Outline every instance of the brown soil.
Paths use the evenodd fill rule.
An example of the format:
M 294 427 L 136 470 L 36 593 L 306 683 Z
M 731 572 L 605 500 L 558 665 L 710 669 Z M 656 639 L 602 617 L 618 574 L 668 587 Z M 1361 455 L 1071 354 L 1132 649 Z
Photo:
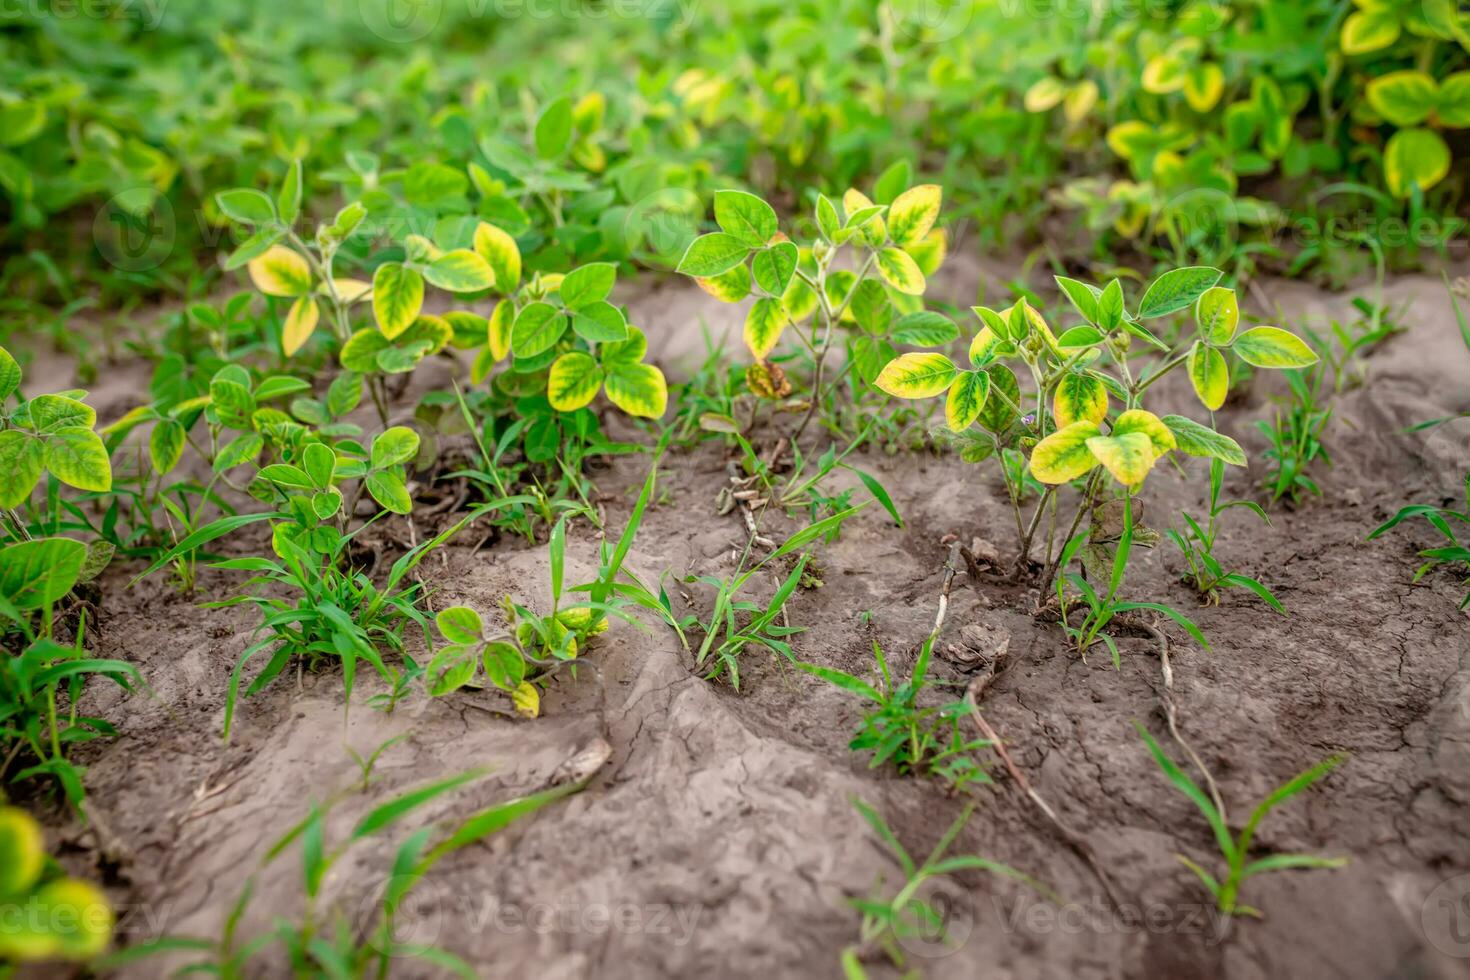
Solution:
M 1458 580 L 1438 572 L 1411 586 L 1416 550 L 1433 542 L 1423 527 L 1365 544 L 1366 533 L 1406 502 L 1452 500 L 1470 460 L 1468 423 L 1406 436 L 1406 424 L 1470 409 L 1469 364 L 1438 279 L 1411 277 L 1389 286 L 1408 328 L 1369 358 L 1366 383 L 1340 398 L 1322 499 L 1272 514 L 1273 528 L 1233 511 L 1219 552 L 1273 589 L 1291 611 L 1283 618 L 1240 592 L 1200 608 L 1166 547 L 1139 556 L 1126 592 L 1167 602 L 1193 615 L 1213 644 L 1206 653 L 1169 625 L 1182 730 L 1216 776 L 1235 822 L 1282 780 L 1337 751 L 1351 761 L 1265 821 L 1258 848 L 1348 856 L 1345 869 L 1263 875 L 1244 894 L 1266 917 L 1223 929 L 1176 852 L 1216 868 L 1209 827 L 1154 766 L 1131 723 L 1143 721 L 1171 752 L 1160 710 L 1160 666 L 1153 640 L 1124 635 L 1120 671 L 1100 652 L 1083 664 L 1054 626 L 1034 620 L 1025 589 L 957 580 L 941 647 L 977 623 L 1009 633 L 1010 662 L 981 705 L 1036 789 L 1097 852 L 1122 903 L 1111 907 L 1097 878 L 1018 791 L 999 764 L 955 850 L 1001 860 L 1045 882 L 1065 899 L 1058 907 L 1016 883 L 968 871 L 930 893 L 949 911 L 951 947 L 910 941 L 911 962 L 933 977 L 1445 977 L 1465 975 L 1470 914 L 1439 899 L 1464 895 L 1470 863 L 1470 647 Z M 219 740 L 227 675 L 254 626 L 249 611 L 202 611 L 158 577 L 126 590 L 133 566 L 106 575 L 96 653 L 137 663 L 153 693 L 129 698 L 95 684 L 84 707 L 119 724 L 121 738 L 81 749 L 90 801 L 124 860 L 104 861 L 87 831 L 55 815 L 53 832 L 76 868 L 107 877 L 133 942 L 164 933 L 215 936 L 263 851 L 316 801 L 357 777 L 349 746 L 364 755 L 393 735 L 410 735 L 384 753 L 374 786 L 334 809 L 329 828 L 339 839 L 366 810 L 403 788 L 482 764 L 494 775 L 426 811 L 441 820 L 543 785 L 563 761 L 600 736 L 615 754 L 587 789 L 438 867 L 403 917 L 415 940 L 438 943 L 495 977 L 833 976 L 859 922 L 846 900 L 867 894 L 881 875 L 891 895 L 897 870 L 851 803 L 857 797 L 878 808 L 910 851 L 924 853 L 966 804 L 936 784 L 872 769 L 846 746 L 861 713 L 858 700 L 757 651 L 746 655 L 740 693 L 701 680 L 670 630 L 616 624 L 586 655 L 597 667 L 554 683 L 535 722 L 506 719 L 503 700 L 478 692 L 433 701 L 416 692 L 389 715 L 368 708 L 365 687 L 346 712 L 337 672 L 286 679 L 244 705 L 232 745 Z M 907 524 L 901 529 L 873 505 L 816 554 L 823 583 L 788 604 L 799 658 L 864 674 L 875 639 L 904 670 L 934 619 L 949 534 L 1014 549 L 1011 517 L 994 466 L 970 467 L 951 457 L 871 454 L 858 463 L 886 484 Z M 628 566 L 704 612 L 702 588 L 677 581 L 686 573 L 728 574 L 745 534 L 739 515 L 716 513 L 726 457 L 710 443 L 664 461 L 660 503 L 647 515 Z M 502 542 L 475 553 L 468 533 L 423 566 L 437 606 L 468 603 L 493 616 L 504 593 L 536 605 L 548 595 L 545 548 Z M 692 290 L 659 285 L 634 303 L 672 365 L 699 354 L 699 319 L 723 332 L 732 315 Z M 355 849 L 325 887 L 355 923 L 384 883 L 399 836 Z M 252 936 L 301 911 L 300 864 L 291 853 L 262 872 L 241 933 Z M 1203 509 L 1203 461 L 1186 460 L 1182 476 L 1163 467 L 1148 484 L 1148 519 Z M 596 476 L 609 529 L 620 531 L 649 462 L 628 456 Z M 1302 317 L 1346 317 L 1347 299 L 1268 282 L 1263 291 L 1299 326 Z M 127 366 L 106 372 L 94 398 L 105 421 L 136 403 L 145 377 Z M 1271 414 L 1265 383 L 1219 421 L 1255 455 L 1263 447 L 1252 421 Z M 595 569 L 596 537 L 574 525 L 568 581 L 585 581 Z M 1226 494 L 1255 497 L 1258 472 L 1231 472 Z M 974 297 L 979 269 L 959 273 L 955 295 Z M 1185 388 L 1164 391 L 1166 408 L 1190 411 Z M 772 515 L 765 526 L 778 539 L 797 525 Z M 159 976 L 157 961 L 123 971 L 131 977 Z M 404 960 L 402 975 L 431 975 L 428 966 Z M 206 593 L 220 594 L 224 576 L 207 572 Z M 940 657 L 937 674 L 964 679 Z

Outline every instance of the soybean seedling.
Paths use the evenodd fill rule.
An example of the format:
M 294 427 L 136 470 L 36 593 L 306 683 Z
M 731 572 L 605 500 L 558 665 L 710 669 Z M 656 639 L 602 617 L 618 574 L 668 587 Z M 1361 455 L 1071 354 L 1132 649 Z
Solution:
M 1219 460 L 1211 460 L 1207 520 L 1203 527 L 1188 513 L 1180 512 L 1185 530 L 1168 529 L 1165 533 L 1184 558 L 1188 567 L 1182 579 L 1191 584 L 1201 597 L 1215 604 L 1219 603 L 1221 590 L 1228 588 L 1243 588 L 1253 593 L 1278 612 L 1285 614 L 1285 609 L 1271 591 L 1260 582 L 1242 574 L 1226 570 L 1214 553 L 1220 529 L 1220 517 L 1231 508 L 1243 508 L 1256 515 L 1269 526 L 1271 521 L 1262 508 L 1253 501 L 1241 500 L 1219 503 L 1225 465 Z
M 882 650 L 876 640 L 871 647 L 880 677 L 879 687 L 845 672 L 801 661 L 796 667 L 874 703 L 875 707 L 867 713 L 849 747 L 854 751 L 871 753 L 870 769 L 892 762 L 900 773 L 929 775 L 941 779 L 953 790 L 991 781 L 974 754 L 991 743 L 983 739 L 966 740 L 960 725 L 967 711 L 963 699 L 942 705 L 919 706 L 918 699 L 927 689 L 936 686 L 927 676 L 934 640 L 933 634 L 924 641 L 910 677 L 896 685 Z
M 1239 902 L 1240 889 L 1249 878 L 1268 872 L 1295 869 L 1325 869 L 1341 867 L 1347 863 L 1345 859 L 1298 854 L 1274 854 L 1249 862 L 1251 843 L 1261 822 L 1273 809 L 1321 779 L 1346 760 L 1346 755 L 1335 755 L 1302 772 L 1273 791 L 1256 807 L 1238 835 L 1232 836 L 1224 815 L 1206 793 L 1170 759 L 1143 726 L 1134 722 L 1159 767 L 1170 781 L 1195 804 L 1209 823 L 1226 866 L 1224 878 L 1218 878 L 1183 854 L 1175 855 L 1205 886 L 1215 898 L 1218 911 L 1225 916 L 1245 915 L 1262 918 L 1260 910 Z

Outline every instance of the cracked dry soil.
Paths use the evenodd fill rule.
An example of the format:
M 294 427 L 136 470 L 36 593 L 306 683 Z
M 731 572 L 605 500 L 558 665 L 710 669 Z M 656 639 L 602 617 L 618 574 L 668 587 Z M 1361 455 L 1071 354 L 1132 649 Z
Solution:
M 1428 529 L 1411 527 L 1368 544 L 1366 533 L 1407 502 L 1452 500 L 1470 462 L 1468 422 L 1409 436 L 1407 424 L 1470 409 L 1470 366 L 1437 278 L 1407 277 L 1389 286 L 1408 327 L 1369 358 L 1367 382 L 1340 399 L 1322 499 L 1273 513 L 1270 528 L 1239 512 L 1227 519 L 1220 553 L 1274 590 L 1291 612 L 1282 618 L 1240 592 L 1199 608 L 1165 548 L 1141 554 L 1126 591 L 1187 610 L 1212 641 L 1206 653 L 1169 624 L 1181 729 L 1215 774 L 1236 822 L 1276 784 L 1336 751 L 1351 760 L 1265 822 L 1258 847 L 1347 856 L 1346 868 L 1253 878 L 1243 897 L 1266 914 L 1223 933 L 1177 853 L 1214 865 L 1210 829 L 1153 765 L 1131 724 L 1142 720 L 1170 750 L 1160 710 L 1160 668 L 1151 640 L 1123 636 L 1120 671 L 1102 654 L 1081 663 L 1054 627 L 1033 620 L 1026 590 L 957 579 L 941 647 L 975 624 L 1009 633 L 1010 665 L 988 689 L 982 707 L 1035 787 L 1100 855 L 1123 904 L 1112 908 L 1096 878 L 996 765 L 956 849 L 1003 861 L 1045 882 L 1065 899 L 1059 908 L 1009 880 L 965 872 L 931 895 L 947 910 L 952 945 L 909 943 L 911 962 L 932 977 L 1464 977 L 1470 910 L 1439 902 L 1438 884 L 1470 873 L 1470 645 L 1459 583 L 1446 572 L 1410 584 Z M 334 835 L 395 791 L 480 764 L 494 767 L 491 777 L 425 811 L 443 820 L 542 785 L 567 756 L 603 737 L 614 755 L 587 789 L 440 864 L 403 914 L 406 931 L 502 977 L 838 976 L 838 950 L 856 939 L 858 916 L 846 903 L 897 871 L 850 801 L 876 806 L 910 850 L 924 853 L 965 804 L 935 784 L 871 769 L 845 746 L 861 714 L 858 700 L 761 653 L 747 654 L 740 693 L 698 679 L 672 631 L 617 624 L 591 647 L 588 666 L 553 683 L 536 722 L 506 719 L 495 696 L 470 691 L 437 701 L 415 695 L 389 715 L 368 708 L 364 687 L 347 713 L 335 671 L 284 682 L 244 704 L 232 745 L 218 739 L 227 675 L 254 625 L 245 610 L 202 611 L 157 578 L 126 591 L 133 567 L 107 573 L 95 653 L 137 663 L 153 693 L 129 698 L 94 684 L 84 707 L 118 723 L 120 738 L 81 749 L 92 804 L 119 845 L 120 861 L 100 855 L 85 830 L 53 812 L 52 831 L 75 867 L 105 876 L 132 941 L 164 933 L 216 935 L 262 851 L 316 800 L 356 778 L 347 746 L 363 753 L 400 734 L 378 763 L 379 782 L 332 811 Z M 816 555 L 823 586 L 799 592 L 788 607 L 801 659 L 863 673 L 876 639 L 905 670 L 933 621 L 950 534 L 1014 549 L 998 475 L 948 457 L 872 454 L 858 461 L 890 490 L 907 526 L 870 506 Z M 721 449 L 671 454 L 628 565 L 649 583 L 663 576 L 681 605 L 684 573 L 727 573 L 745 533 L 738 514 L 718 515 L 714 497 L 727 478 Z M 423 566 L 437 606 L 467 603 L 494 617 L 503 594 L 534 605 L 547 597 L 546 549 L 502 541 L 473 552 L 471 531 Z M 396 838 L 356 848 L 326 883 L 326 897 L 359 923 L 387 875 Z M 658 289 L 642 299 L 651 334 L 664 337 L 666 362 L 677 362 L 697 345 L 669 333 L 698 314 L 719 328 L 731 315 L 690 293 Z M 262 873 L 241 934 L 254 935 L 300 910 L 300 865 L 291 854 Z M 1204 505 L 1203 460 L 1182 460 L 1187 479 L 1163 466 L 1149 482 L 1146 523 Z M 649 463 L 632 456 L 595 475 L 610 530 L 620 531 Z M 1219 420 L 1257 458 L 1272 388 L 1263 380 Z M 1265 289 L 1289 313 L 1316 320 L 1347 313 L 1347 301 L 1284 282 Z M 105 422 L 131 405 L 139 378 L 122 369 L 94 395 Z M 568 581 L 591 577 L 597 542 L 585 522 L 570 537 Z M 1228 474 L 1226 494 L 1255 497 L 1258 467 Z M 1161 392 L 1167 411 L 1192 411 L 1184 383 Z M 769 515 L 763 528 L 777 538 L 797 525 Z M 161 975 L 155 960 L 123 971 L 134 978 Z M 400 961 L 402 976 L 433 975 L 422 963 Z M 938 675 L 963 680 L 953 664 L 935 658 Z M 199 599 L 222 593 L 218 574 Z

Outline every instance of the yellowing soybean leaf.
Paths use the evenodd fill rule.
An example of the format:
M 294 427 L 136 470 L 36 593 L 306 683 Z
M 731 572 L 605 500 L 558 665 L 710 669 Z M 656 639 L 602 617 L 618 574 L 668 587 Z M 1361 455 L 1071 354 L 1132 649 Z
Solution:
M 1201 295 L 1196 308 L 1196 318 L 1200 334 L 1207 343 L 1223 346 L 1228 345 L 1234 336 L 1239 320 L 1238 301 L 1234 290 L 1224 287 L 1214 286 Z
M 887 236 L 885 220 L 880 216 L 872 218 L 863 224 L 857 234 L 858 238 L 867 245 L 876 247 L 884 242 Z M 848 189 L 843 196 L 843 208 L 849 219 L 858 212 L 875 207 L 873 201 L 856 189 Z
M 1002 341 L 990 327 L 982 327 L 973 339 L 968 352 L 968 356 L 971 364 L 978 367 L 991 358 Z
M 406 462 L 417 454 L 420 444 L 420 437 L 416 431 L 405 426 L 392 426 L 377 436 L 373 441 L 370 454 L 370 464 L 375 469 L 380 469 Z
M 42 875 L 46 862 L 44 835 L 39 824 L 25 811 L 16 807 L 0 807 L 0 855 L 4 860 L 0 862 L 0 894 L 11 896 L 28 895 Z
M 294 355 L 306 342 L 314 331 L 319 321 L 319 308 L 315 298 L 308 296 L 300 296 L 293 302 L 283 326 L 282 337 L 282 353 L 287 357 Z
M 1246 331 L 1234 339 L 1231 349 L 1246 362 L 1256 367 L 1284 369 L 1309 366 L 1317 361 L 1318 357 L 1304 341 L 1287 331 L 1271 326 L 1262 326 Z
M 1069 372 L 1063 375 L 1058 384 L 1053 398 L 1053 414 L 1059 427 L 1069 426 L 1076 422 L 1086 421 L 1099 426 L 1107 415 L 1108 407 L 1107 389 L 1101 380 L 1092 375 Z
M 1228 365 L 1223 355 L 1216 349 L 1197 341 L 1191 351 L 1187 367 L 1190 379 L 1198 398 L 1207 410 L 1216 411 L 1222 406 L 1228 393 L 1229 382 Z
M 664 414 L 667 403 L 667 385 L 663 373 L 654 366 L 638 363 L 619 363 L 609 365 L 605 384 L 607 396 L 612 403 L 629 415 L 645 418 L 660 418 Z
M 947 356 L 936 353 L 907 353 L 891 361 L 882 369 L 874 383 L 879 389 L 895 397 L 914 399 L 931 397 L 945 391 L 953 381 L 958 369 Z
M 744 339 L 752 354 L 758 359 L 764 359 L 775 347 L 787 322 L 787 317 L 782 301 L 772 298 L 763 298 L 756 301 L 749 310 L 744 329 Z
M 924 184 L 906 190 L 895 199 L 890 206 L 887 217 L 888 232 L 892 241 L 901 247 L 917 244 L 927 236 L 937 220 L 940 211 L 942 195 L 941 188 L 935 184 Z
M 1439 95 L 1437 83 L 1428 73 L 1415 70 L 1402 70 L 1382 75 L 1368 82 L 1364 94 L 1370 106 L 1381 116 L 1396 127 L 1407 127 L 1419 125 L 1436 109 Z
M 1401 28 L 1397 11 L 1391 5 L 1380 8 L 1358 10 L 1347 17 L 1343 24 L 1340 39 L 1341 50 L 1348 55 L 1365 54 L 1388 47 L 1399 39 Z
M 504 296 L 513 293 L 518 287 L 522 269 L 522 258 L 516 241 L 509 233 L 491 223 L 479 222 L 473 236 L 473 249 L 488 263 L 493 271 L 495 286 Z
M 275 245 L 248 263 L 248 273 L 256 288 L 268 295 L 283 297 L 294 297 L 310 293 L 312 286 L 312 278 L 309 266 L 305 258 L 285 246 Z
M 488 332 L 488 322 L 485 317 L 467 311 L 459 310 L 446 312 L 442 318 L 449 324 L 453 332 L 451 344 L 460 350 L 473 350 L 483 347 L 486 343 Z
M 1134 487 L 1142 483 L 1152 468 L 1156 458 L 1151 440 L 1147 434 L 1140 432 L 1132 432 L 1123 435 L 1097 436 L 1087 440 L 1086 447 L 1111 475 L 1126 486 Z
M 324 282 L 316 288 L 319 295 L 330 296 L 333 289 L 338 297 L 343 304 L 350 305 L 370 297 L 372 289 L 372 284 L 358 279 L 343 277 L 333 277 L 330 290 Z
M 730 303 L 740 302 L 751 293 L 751 271 L 746 265 L 740 264 L 718 275 L 711 277 L 696 278 L 696 283 L 707 293 L 721 302 Z
M 1141 409 L 1134 409 L 1122 413 L 1113 424 L 1111 435 L 1118 436 L 1139 432 L 1149 437 L 1156 457 L 1176 448 L 1177 443 L 1173 433 L 1162 420 L 1152 413 Z
M 1396 132 L 1390 139 L 1383 154 L 1385 182 L 1393 196 L 1408 198 L 1415 188 L 1426 191 L 1440 182 L 1449 172 L 1451 161 L 1450 150 L 1442 137 L 1436 132 L 1426 129 L 1406 129 Z
M 22 372 L 14 357 L 4 348 L 0 346 L 0 403 L 8 398 L 19 386 L 22 379 Z
M 516 318 L 516 311 L 513 301 L 503 300 L 496 305 L 488 322 L 488 334 L 487 339 L 488 349 L 493 359 L 497 363 L 505 358 L 510 351 L 513 326 Z
M 1226 80 L 1223 70 L 1215 63 L 1204 63 L 1190 69 L 1186 79 L 1183 91 L 1186 99 L 1194 110 L 1201 113 L 1208 112 L 1216 106 L 1224 92 Z
M 390 340 L 407 330 L 418 316 L 423 304 L 424 284 L 422 276 L 416 271 L 409 269 L 398 263 L 385 263 L 376 270 L 373 282 L 373 308 L 376 321 L 382 334 Z
M 470 249 L 455 249 L 441 255 L 426 267 L 424 276 L 432 285 L 450 292 L 461 293 L 477 292 L 492 288 L 496 283 L 494 271 L 486 259 Z
M 594 399 L 603 381 L 603 369 L 594 358 L 585 353 L 575 351 L 563 354 L 553 364 L 548 375 L 547 396 L 550 403 L 555 410 L 570 412 L 584 407 Z
M 816 291 L 800 278 L 792 277 L 782 298 L 788 315 L 793 323 L 800 323 L 813 315 L 820 303 Z
M 991 381 L 991 391 L 986 401 L 979 419 L 981 426 L 996 434 L 1004 432 L 1017 418 L 1016 406 L 1020 405 L 1021 398 L 1019 383 L 1014 373 L 1004 364 L 992 364 L 985 370 Z
M 1206 291 L 1218 282 L 1222 274 L 1220 270 L 1209 267 L 1187 267 L 1166 272 L 1150 285 L 1139 305 L 1138 316 L 1141 320 L 1163 316 L 1191 306 Z
M 1061 103 L 1068 89 L 1061 80 L 1053 76 L 1047 75 L 1035 82 L 1024 94 L 1023 105 L 1026 111 L 1032 113 L 1041 113 L 1049 111 Z
M 953 432 L 961 432 L 970 427 L 981 414 L 988 396 L 991 382 L 988 374 L 982 371 L 966 371 L 960 373 L 949 388 L 945 407 L 946 423 Z
M 913 258 L 923 274 L 928 277 L 936 273 L 943 263 L 947 255 L 947 234 L 944 228 L 933 230 L 922 239 L 906 246 L 904 250 Z
M 1098 426 L 1090 421 L 1079 421 L 1060 429 L 1038 442 L 1031 452 L 1030 471 L 1038 481 L 1052 485 L 1064 484 L 1085 474 L 1095 467 L 1098 461 L 1088 447 L 1088 441 L 1101 435 Z
M 918 296 L 924 293 L 926 285 L 925 277 L 912 257 L 901 249 L 889 247 L 877 252 L 876 259 L 879 273 L 892 287 L 905 294 Z
M 511 695 L 512 701 L 517 713 L 527 718 L 533 719 L 539 716 L 540 703 L 538 690 L 528 682 L 522 682 Z

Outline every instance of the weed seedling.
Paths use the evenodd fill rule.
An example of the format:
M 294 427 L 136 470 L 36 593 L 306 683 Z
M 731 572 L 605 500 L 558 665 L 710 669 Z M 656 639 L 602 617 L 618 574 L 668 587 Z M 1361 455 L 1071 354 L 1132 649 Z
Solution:
M 1240 889 L 1247 880 L 1262 873 L 1285 870 L 1338 868 L 1346 864 L 1346 859 L 1328 858 L 1297 854 L 1276 854 L 1250 861 L 1250 849 L 1257 828 L 1270 811 L 1323 778 L 1346 760 L 1344 755 L 1336 755 L 1299 774 L 1269 794 L 1255 809 L 1238 835 L 1232 835 L 1224 815 L 1206 793 L 1170 759 L 1142 725 L 1134 723 L 1156 762 L 1166 776 L 1202 813 L 1211 827 L 1226 867 L 1223 878 L 1218 878 L 1200 865 L 1181 854 L 1176 856 L 1204 884 L 1216 901 L 1218 911 L 1225 916 L 1245 915 L 1260 918 L 1260 910 L 1239 902 Z
M 1242 508 L 1254 514 L 1269 526 L 1270 521 L 1263 509 L 1253 501 L 1241 500 L 1219 503 L 1225 465 L 1220 460 L 1211 460 L 1207 519 L 1204 527 L 1188 513 L 1181 512 L 1180 516 L 1185 526 L 1184 530 L 1169 529 L 1164 533 L 1184 557 L 1187 567 L 1183 579 L 1192 585 L 1200 596 L 1211 603 L 1219 604 L 1221 591 L 1228 588 L 1242 588 L 1252 592 L 1276 611 L 1285 614 L 1285 609 L 1270 590 L 1258 581 L 1242 574 L 1226 570 L 1215 554 L 1221 516 L 1232 508 Z
M 936 776 L 954 790 L 991 781 L 975 754 L 990 743 L 982 739 L 966 739 L 961 729 L 967 711 L 964 699 L 941 705 L 918 705 L 919 697 L 935 684 L 927 677 L 934 639 L 931 635 L 922 645 L 910 677 L 896 685 L 880 645 L 874 640 L 872 648 L 881 683 L 877 686 L 846 672 L 800 661 L 797 667 L 874 703 L 875 707 L 867 713 L 849 747 L 854 751 L 871 753 L 870 769 L 892 762 L 900 773 Z
M 702 620 L 692 613 L 678 624 L 685 630 L 698 626 L 704 633 L 704 638 L 695 655 L 696 668 L 711 680 L 728 675 L 732 687 L 739 688 L 739 656 L 747 646 L 763 646 L 794 662 L 790 646 L 785 638 L 803 631 L 782 622 L 786 602 L 800 585 L 810 554 L 800 555 L 769 601 L 760 603 L 738 597 L 754 577 L 786 556 L 827 535 L 864 507 L 865 503 L 829 516 L 798 531 L 768 555 L 747 565 L 755 544 L 754 536 L 748 540 L 739 560 L 735 574 L 727 578 L 710 575 L 688 576 L 684 582 L 707 585 L 715 591 L 715 601 L 708 620 Z
M 935 879 L 970 870 L 979 870 L 1018 881 L 1048 896 L 1050 890 L 1025 874 L 1004 864 L 974 855 L 945 856 L 972 816 L 974 804 L 968 804 L 921 864 L 916 864 L 880 815 L 862 800 L 854 800 L 854 805 L 879 837 L 902 871 L 901 887 L 890 895 L 881 876 L 869 898 L 850 900 L 853 907 L 862 913 L 859 942 L 844 949 L 841 958 L 844 975 L 850 980 L 868 976 L 862 965 L 863 959 L 881 951 L 899 971 L 907 968 L 903 946 L 904 940 L 917 939 L 930 943 L 946 941 L 947 915 L 922 895 L 923 885 Z

